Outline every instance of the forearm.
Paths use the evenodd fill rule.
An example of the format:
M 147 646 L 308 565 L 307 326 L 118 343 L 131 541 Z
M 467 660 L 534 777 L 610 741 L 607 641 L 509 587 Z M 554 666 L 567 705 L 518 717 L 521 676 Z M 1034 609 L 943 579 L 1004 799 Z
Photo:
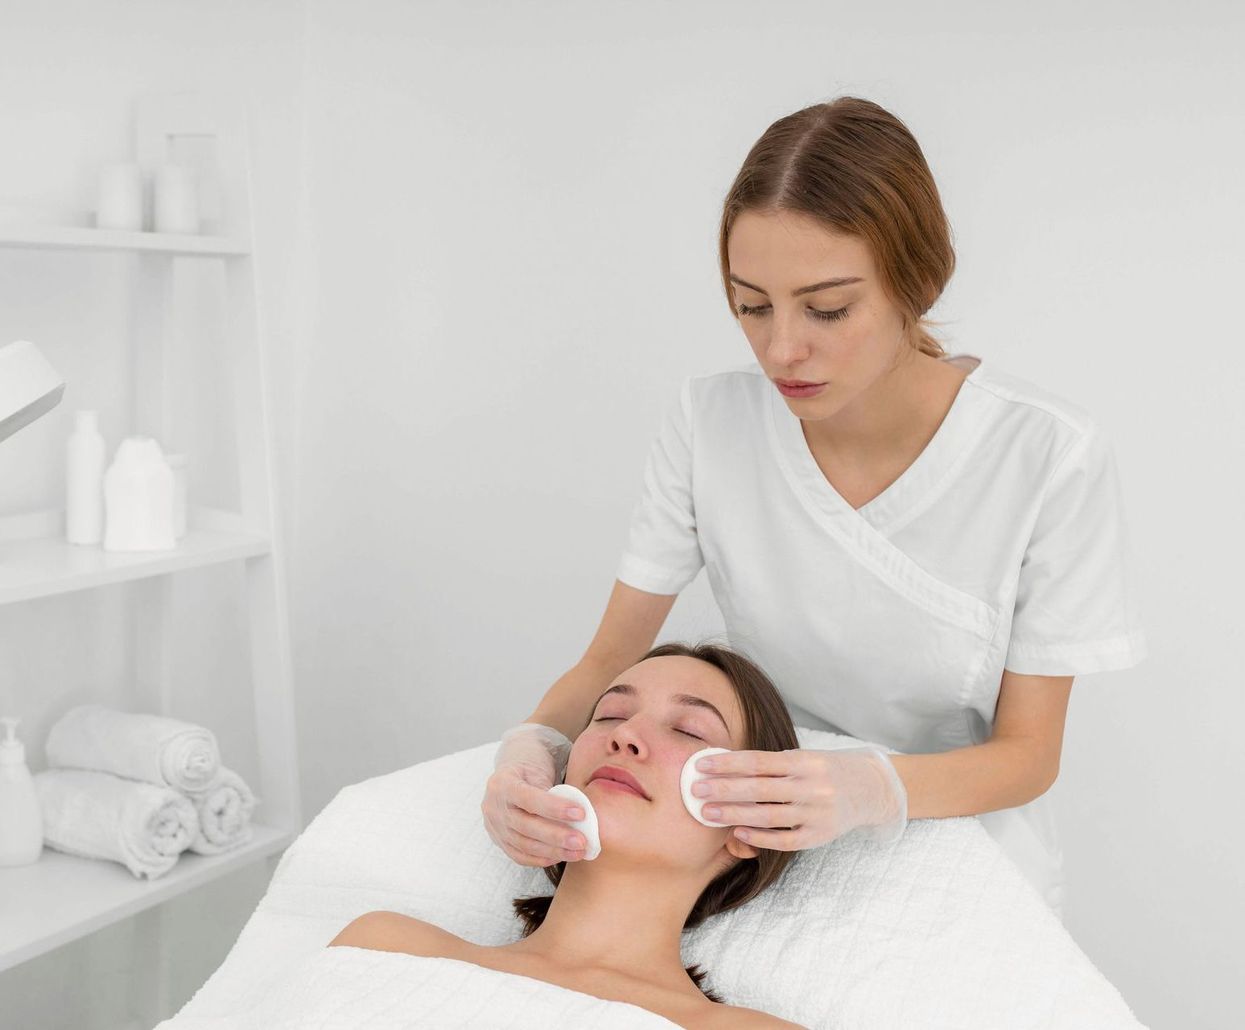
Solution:
M 573 741 L 588 724 L 597 700 L 620 670 L 602 661 L 586 656 L 553 683 L 532 714 L 525 721 L 545 724 L 557 729 Z
M 888 755 L 908 791 L 908 819 L 933 818 L 974 815 L 1022 805 L 1045 793 L 1053 783 L 1036 749 L 1027 740 L 1015 739 L 991 739 L 983 743 L 934 754 Z

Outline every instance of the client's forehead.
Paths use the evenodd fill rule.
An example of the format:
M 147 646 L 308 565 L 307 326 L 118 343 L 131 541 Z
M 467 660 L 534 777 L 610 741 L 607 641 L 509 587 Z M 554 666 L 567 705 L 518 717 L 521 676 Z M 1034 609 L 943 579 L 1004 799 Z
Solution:
M 738 703 L 733 686 L 722 671 L 707 662 L 684 655 L 668 655 L 647 659 L 620 674 L 612 685 L 602 694 L 601 698 L 618 695 L 643 701 L 661 699 L 704 709 L 716 722 L 719 714 L 732 736 L 741 722 Z

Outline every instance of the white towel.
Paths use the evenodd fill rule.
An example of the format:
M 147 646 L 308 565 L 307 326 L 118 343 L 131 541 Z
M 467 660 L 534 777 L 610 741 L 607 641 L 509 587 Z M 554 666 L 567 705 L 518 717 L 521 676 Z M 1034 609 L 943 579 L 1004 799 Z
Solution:
M 124 864 L 135 877 L 154 879 L 166 873 L 195 838 L 198 818 L 194 804 L 185 796 L 172 789 L 96 771 L 64 768 L 44 770 L 33 774 L 42 813 L 45 843 L 57 850 L 86 857 L 112 860 Z
M 214 734 L 201 726 L 150 713 L 128 713 L 97 704 L 85 704 L 71 709 L 52 726 L 45 741 L 48 766 L 104 771 L 122 777 L 189 792 L 209 787 L 221 769 L 219 753 Z
M 500 971 L 456 959 L 338 946 L 322 946 L 286 976 L 271 985 L 245 1011 L 180 1016 L 158 1024 L 155 1030 L 315 1030 L 478 1030 L 483 1027 L 510 1030 L 546 1030 L 559 1027 L 599 1030 L 675 1030 L 681 1025 L 636 1004 L 605 999 L 520 974 Z M 743 1020 L 738 1025 L 758 1025 Z
M 217 854 L 241 845 L 252 839 L 253 835 L 250 819 L 257 800 L 250 788 L 241 777 L 231 769 L 221 765 L 216 781 L 202 791 L 185 792 L 197 809 L 199 830 L 189 850 L 206 855 Z

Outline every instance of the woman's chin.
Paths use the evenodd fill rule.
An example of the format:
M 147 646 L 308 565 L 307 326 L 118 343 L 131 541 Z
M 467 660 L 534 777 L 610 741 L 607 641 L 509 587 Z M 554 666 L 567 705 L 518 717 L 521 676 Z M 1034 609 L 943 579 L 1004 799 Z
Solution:
M 703 839 L 680 838 L 678 831 L 662 832 L 651 822 L 620 818 L 615 820 L 602 820 L 599 826 L 601 849 L 596 859 L 589 862 L 582 860 L 567 865 L 626 866 L 638 866 L 673 870 L 686 865 L 689 857 L 704 847 Z

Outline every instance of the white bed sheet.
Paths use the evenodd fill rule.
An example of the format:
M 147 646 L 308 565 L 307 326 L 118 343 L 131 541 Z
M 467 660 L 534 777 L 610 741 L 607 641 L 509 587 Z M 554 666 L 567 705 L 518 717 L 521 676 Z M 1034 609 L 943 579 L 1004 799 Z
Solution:
M 343 946 L 324 948 L 275 985 L 249 1010 L 221 1016 L 181 1016 L 175 1023 L 179 1030 L 394 1030 L 398 1028 L 520 1030 L 549 1030 L 560 1027 L 599 1030 L 676 1030 L 678 1024 L 638 1006 L 603 999 L 527 977 L 448 958 L 417 956 Z

